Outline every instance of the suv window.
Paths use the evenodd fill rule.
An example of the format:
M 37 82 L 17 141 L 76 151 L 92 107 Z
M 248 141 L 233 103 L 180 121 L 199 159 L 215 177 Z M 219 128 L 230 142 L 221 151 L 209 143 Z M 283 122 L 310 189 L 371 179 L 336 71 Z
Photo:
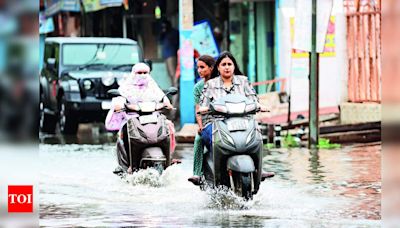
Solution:
M 53 44 L 46 44 L 45 46 L 44 55 L 45 65 L 47 60 L 49 58 L 55 58 L 54 48 Z
M 55 71 L 58 72 L 59 66 L 58 67 L 59 61 L 59 45 L 57 44 L 51 43 L 47 43 L 45 44 L 44 57 L 44 65 L 47 71 L 48 70 L 46 64 L 47 66 L 47 59 L 52 58 L 56 59 L 55 60 Z
M 72 65 L 77 66 L 89 64 L 119 65 L 129 64 L 133 64 L 139 62 L 139 51 L 137 45 L 117 44 L 64 44 L 62 54 L 62 65 Z

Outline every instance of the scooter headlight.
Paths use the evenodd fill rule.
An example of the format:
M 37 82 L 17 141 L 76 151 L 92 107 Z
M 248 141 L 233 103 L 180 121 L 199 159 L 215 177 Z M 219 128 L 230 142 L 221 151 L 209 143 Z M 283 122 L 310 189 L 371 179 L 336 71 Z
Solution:
M 157 103 L 155 109 L 158 110 L 159 110 L 165 107 L 165 104 L 163 103 Z
M 234 147 L 235 145 L 234 141 L 233 141 L 232 137 L 231 137 L 223 132 L 224 131 L 220 131 L 220 134 L 223 141 L 228 143 L 229 144 Z
M 228 103 L 227 101 L 226 106 L 229 113 L 238 114 L 240 114 L 244 112 L 245 110 L 246 104 L 244 102 L 238 103 Z
M 255 132 L 253 129 L 249 134 L 246 139 L 246 145 L 253 141 L 253 140 L 255 137 Z
M 135 104 L 125 104 L 125 106 L 128 110 L 135 111 L 140 111 L 140 109 L 139 105 Z
M 144 112 L 154 112 L 156 109 L 156 103 L 154 102 L 141 102 L 137 105 L 139 105 L 141 111 Z
M 213 109 L 218 112 L 223 113 L 227 113 L 228 110 L 226 106 L 222 105 L 218 105 L 214 104 L 213 106 L 212 104 Z
M 247 104 L 245 108 L 245 112 L 248 113 L 256 110 L 257 106 L 255 103 L 250 103 L 252 104 Z

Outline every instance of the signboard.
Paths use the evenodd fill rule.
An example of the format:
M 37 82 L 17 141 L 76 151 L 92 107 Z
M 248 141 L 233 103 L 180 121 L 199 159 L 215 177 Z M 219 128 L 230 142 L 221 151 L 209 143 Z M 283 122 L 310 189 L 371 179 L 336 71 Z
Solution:
M 332 57 L 336 55 L 336 53 L 335 48 L 336 50 L 335 41 L 335 16 L 331 16 L 328 24 L 327 29 L 325 40 L 325 43 L 323 47 L 323 52 L 319 55 L 322 57 Z M 309 52 L 296 49 L 292 49 L 292 57 L 295 58 L 308 58 L 309 54 Z M 292 43 L 294 43 L 295 35 L 295 31 L 294 27 L 295 21 L 294 17 L 290 17 L 290 31 L 291 39 Z
M 121 6 L 123 2 L 123 0 L 100 0 L 100 5 L 105 6 Z
M 39 34 L 44 34 L 49 33 L 54 31 L 54 26 L 53 19 L 52 17 L 46 18 L 44 13 L 43 12 L 39 12 Z
M 59 0 L 47 0 L 46 3 L 46 8 L 45 12 L 46 16 L 50 16 L 55 14 L 61 10 L 61 1 Z
M 80 5 L 79 1 L 81 0 L 63 0 L 62 3 L 62 11 L 79 12 L 80 12 Z
M 46 0 L 46 8 L 45 13 L 47 17 L 51 16 L 61 11 L 79 12 L 80 11 L 80 7 L 79 0 Z
M 193 26 L 192 39 L 194 49 L 198 51 L 200 55 L 209 55 L 215 58 L 219 57 L 219 50 L 212 32 L 211 27 L 209 22 L 205 20 L 198 22 Z
M 312 4 L 310 0 L 296 0 L 294 28 L 294 38 L 292 43 L 294 49 L 306 51 L 311 53 L 312 14 L 311 10 Z M 326 0 L 322 1 L 318 1 L 316 13 L 316 53 L 322 53 L 324 47 L 327 28 L 328 26 L 333 4 L 333 0 Z
M 105 8 L 107 7 L 101 5 L 100 2 L 100 0 L 82 0 L 82 2 L 84 6 L 85 12 L 92 12 L 104 9 Z

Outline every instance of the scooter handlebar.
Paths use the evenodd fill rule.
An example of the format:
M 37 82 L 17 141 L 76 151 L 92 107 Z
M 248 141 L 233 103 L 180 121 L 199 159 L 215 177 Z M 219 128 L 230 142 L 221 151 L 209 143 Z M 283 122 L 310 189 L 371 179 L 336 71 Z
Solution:
M 129 104 L 125 103 L 124 108 L 121 108 L 120 110 L 116 110 L 114 111 L 118 113 L 121 112 L 140 112 L 141 110 L 139 106 L 135 104 Z M 167 108 L 167 106 L 161 103 L 158 103 L 154 111 L 167 110 L 178 110 L 174 107 L 171 109 Z
M 210 111 L 199 111 L 195 113 L 199 115 L 205 115 L 213 113 Z
M 257 112 L 265 112 L 263 113 L 268 112 L 272 112 L 269 110 L 261 110 L 261 108 L 257 108 L 256 111 Z

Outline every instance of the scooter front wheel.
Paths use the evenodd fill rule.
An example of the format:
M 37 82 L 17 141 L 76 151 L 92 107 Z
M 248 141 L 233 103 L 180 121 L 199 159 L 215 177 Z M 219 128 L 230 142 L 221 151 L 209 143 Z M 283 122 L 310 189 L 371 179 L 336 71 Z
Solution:
M 246 199 L 247 200 L 251 200 L 253 197 L 252 186 L 251 181 L 252 183 L 251 176 L 252 176 L 251 173 L 237 173 L 236 184 L 236 194 Z
M 155 168 L 153 169 L 156 169 L 160 175 L 161 175 L 164 170 L 164 164 L 161 162 L 155 162 L 153 167 Z

